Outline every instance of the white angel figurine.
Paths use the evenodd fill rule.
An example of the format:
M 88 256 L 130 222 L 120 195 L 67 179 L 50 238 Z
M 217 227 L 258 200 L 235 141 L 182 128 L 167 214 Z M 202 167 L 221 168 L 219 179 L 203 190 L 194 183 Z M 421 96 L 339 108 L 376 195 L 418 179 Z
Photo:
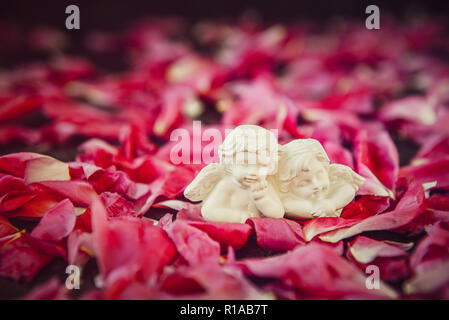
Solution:
M 277 181 L 280 197 L 283 203 L 286 215 L 290 217 L 307 219 L 317 217 L 325 217 L 340 216 L 343 207 L 353 200 L 357 191 L 365 181 L 365 179 L 353 171 L 350 167 L 339 164 L 331 164 L 327 155 L 324 149 L 318 141 L 314 139 L 297 139 L 280 147 L 281 151 Z
M 203 218 L 208 221 L 244 223 L 247 218 L 264 216 L 269 217 L 280 218 L 284 217 L 284 208 L 274 188 L 267 181 L 267 176 L 275 173 L 277 169 L 278 155 L 278 145 L 276 137 L 269 131 L 261 127 L 253 125 L 240 125 L 230 132 L 218 150 L 220 163 L 212 163 L 203 168 L 195 178 L 186 188 L 184 192 L 185 197 L 192 201 L 203 201 L 201 211 Z

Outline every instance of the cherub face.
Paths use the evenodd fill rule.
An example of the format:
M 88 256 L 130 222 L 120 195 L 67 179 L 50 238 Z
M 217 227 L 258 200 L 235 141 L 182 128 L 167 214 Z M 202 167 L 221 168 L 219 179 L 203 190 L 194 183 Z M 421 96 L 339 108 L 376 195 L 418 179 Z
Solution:
M 313 161 L 310 165 L 310 171 L 301 171 L 293 180 L 290 184 L 290 189 L 292 193 L 296 196 L 300 198 L 307 199 L 320 199 L 324 197 L 327 193 L 329 188 L 329 180 L 328 173 L 325 167 L 321 162 L 317 161 Z
M 273 170 L 273 161 L 276 161 L 269 157 L 262 154 L 245 152 L 240 155 L 240 160 L 235 163 L 231 165 L 231 173 L 234 179 L 244 186 L 248 186 L 252 183 L 254 183 L 261 180 L 265 180 L 268 174 L 271 174 Z

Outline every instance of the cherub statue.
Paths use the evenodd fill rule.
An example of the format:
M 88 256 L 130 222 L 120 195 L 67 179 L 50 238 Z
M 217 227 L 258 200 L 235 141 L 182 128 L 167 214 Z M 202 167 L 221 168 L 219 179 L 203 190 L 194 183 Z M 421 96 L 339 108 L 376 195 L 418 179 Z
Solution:
M 280 218 L 284 217 L 284 208 L 274 188 L 267 182 L 267 176 L 275 174 L 277 169 L 278 155 L 278 145 L 277 140 L 273 133 L 261 127 L 253 125 L 240 125 L 229 133 L 218 150 L 220 162 L 210 164 L 203 168 L 196 177 L 186 188 L 184 192 L 185 197 L 192 201 L 203 201 L 201 211 L 203 218 L 209 221 L 244 223 L 248 218 L 265 216 L 267 217 Z
M 318 141 L 314 139 L 298 139 L 279 147 L 281 152 L 277 177 L 277 181 L 280 197 L 283 203 L 286 215 L 290 217 L 307 219 L 317 217 L 325 217 L 340 216 L 343 207 L 347 205 L 355 196 L 356 191 L 361 187 L 365 179 L 353 171 L 350 167 L 339 164 L 331 164 L 327 155 L 324 149 Z

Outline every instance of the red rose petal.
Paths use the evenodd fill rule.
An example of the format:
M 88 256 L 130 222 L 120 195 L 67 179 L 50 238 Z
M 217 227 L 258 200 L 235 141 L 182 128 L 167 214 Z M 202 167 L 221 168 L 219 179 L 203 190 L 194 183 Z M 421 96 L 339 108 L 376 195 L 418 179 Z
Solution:
M 253 226 L 257 239 L 257 244 L 264 249 L 275 251 L 288 251 L 299 245 L 305 244 L 304 236 L 300 224 L 294 221 L 286 219 L 262 218 L 251 218 L 247 223 Z
M 167 233 L 175 244 L 178 251 L 187 262 L 192 265 L 211 264 L 218 264 L 220 255 L 220 244 L 214 240 L 206 233 L 192 226 L 181 220 L 177 220 L 167 227 Z
M 376 265 L 379 269 L 379 274 L 382 280 L 387 281 L 397 281 L 407 278 L 410 274 L 410 267 L 408 261 L 408 253 L 401 247 L 392 243 L 388 243 L 384 241 L 378 241 L 362 236 L 358 236 L 355 240 L 350 243 L 347 253 L 347 257 L 358 265 L 360 269 L 364 272 L 369 265 Z
M 356 137 L 354 143 L 354 151 L 355 155 L 357 172 L 368 180 L 365 183 L 358 192 L 360 194 L 370 194 L 380 196 L 393 196 L 396 181 L 398 176 L 399 164 L 399 158 L 397 150 L 388 133 L 377 128 L 371 128 L 373 129 L 360 131 Z
M 173 259 L 176 253 L 175 247 L 168 237 L 164 230 L 155 226 L 150 222 L 145 222 L 133 217 L 115 218 L 108 220 L 106 210 L 99 199 L 94 199 L 91 205 L 93 233 L 93 241 L 98 263 L 106 285 L 115 293 L 109 292 L 111 296 L 119 293 L 114 291 L 118 289 L 117 285 L 122 281 L 128 282 L 132 279 L 137 279 L 145 282 L 151 277 L 156 276 L 162 269 L 167 264 Z
M 12 225 L 10 223 L 6 217 L 0 216 L 0 239 L 7 236 L 11 235 L 17 232 L 18 230 Z M 1 246 L 1 241 L 0 244 Z
M 350 219 L 358 219 L 365 218 L 371 216 L 376 215 L 383 212 L 389 208 L 390 204 L 390 197 L 380 197 L 364 195 L 358 199 L 348 204 L 343 210 L 341 214 L 341 218 Z
M 24 237 L 23 236 L 18 239 L 8 243 L 0 248 L 0 276 L 13 278 L 14 280 L 24 279 L 29 282 L 52 258 L 49 254 L 42 253 L 34 248 L 30 243 L 30 238 Z
M 222 247 L 226 248 L 230 246 L 237 250 L 244 246 L 246 243 L 248 238 L 252 231 L 252 229 L 249 225 L 237 223 L 222 223 L 218 222 L 196 221 L 186 221 L 188 224 L 205 232 L 214 240 L 220 243 Z
M 405 225 L 410 222 L 424 211 L 424 194 L 422 186 L 416 183 L 412 183 L 407 191 L 397 205 L 394 210 L 374 216 L 369 217 L 349 227 L 345 227 L 325 234 L 320 236 L 320 239 L 330 242 L 336 242 L 342 239 L 347 238 L 365 231 L 384 230 L 389 230 L 398 228 Z
M 449 159 L 444 158 L 433 161 L 419 165 L 414 165 L 406 166 L 401 168 L 399 174 L 402 177 L 412 177 L 416 181 L 420 183 L 437 182 L 437 187 L 441 188 L 445 188 L 449 187 L 449 176 L 447 168 L 449 164 Z
M 48 211 L 42 218 L 38 225 L 32 230 L 31 236 L 44 240 L 50 241 L 57 242 L 68 236 L 73 229 L 75 225 L 76 216 L 74 208 L 72 203 L 67 199 L 65 199 Z
M 273 257 L 267 258 L 255 258 L 243 260 L 237 263 L 244 271 L 247 274 L 254 276 L 266 278 L 279 278 L 284 284 L 310 294 L 312 297 L 317 294 L 322 297 L 333 298 L 355 297 L 359 296 L 380 298 L 395 297 L 396 293 L 385 285 L 381 291 L 374 292 L 366 289 L 365 284 L 365 277 L 357 268 L 341 257 L 337 255 L 334 251 L 326 246 L 315 244 L 308 244 L 310 245 L 301 246 L 287 253 Z

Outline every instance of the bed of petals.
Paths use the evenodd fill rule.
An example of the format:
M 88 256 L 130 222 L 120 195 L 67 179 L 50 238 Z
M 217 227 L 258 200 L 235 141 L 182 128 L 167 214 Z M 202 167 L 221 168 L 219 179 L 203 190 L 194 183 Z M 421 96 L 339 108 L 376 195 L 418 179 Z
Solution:
M 155 19 L 117 34 L 93 33 L 85 40 L 85 51 L 92 55 L 125 58 L 127 68 L 119 72 L 106 72 L 85 56 L 64 56 L 64 35 L 50 29 L 34 30 L 28 37 L 33 49 L 56 53 L 49 59 L 0 71 L 0 142 L 4 151 L 0 159 L 0 276 L 3 282 L 35 284 L 23 298 L 36 299 L 369 299 L 449 298 L 449 77 L 449 39 L 443 25 L 431 20 L 383 24 L 381 30 L 369 31 L 361 24 L 339 23 L 326 28 L 311 24 L 265 25 L 244 19 L 231 23 L 206 22 L 188 25 L 177 19 Z M 212 127 L 221 131 L 242 124 L 255 124 L 279 130 L 281 144 L 297 138 L 316 138 L 323 144 L 332 162 L 347 164 L 367 179 L 354 201 L 345 208 L 341 216 L 299 221 L 289 219 L 251 218 L 244 224 L 205 222 L 201 217 L 198 204 L 188 202 L 181 193 L 203 165 L 173 164 L 170 160 L 170 134 L 176 127 L 192 131 L 192 120 L 201 120 L 201 131 Z M 46 281 L 37 281 L 47 265 L 56 259 L 81 268 L 95 261 L 95 277 L 87 280 L 82 272 L 81 293 L 65 289 L 65 270 Z M 366 285 L 367 266 L 379 267 L 380 289 L 369 290 Z M 76 156 L 60 155 L 63 148 L 76 148 Z

